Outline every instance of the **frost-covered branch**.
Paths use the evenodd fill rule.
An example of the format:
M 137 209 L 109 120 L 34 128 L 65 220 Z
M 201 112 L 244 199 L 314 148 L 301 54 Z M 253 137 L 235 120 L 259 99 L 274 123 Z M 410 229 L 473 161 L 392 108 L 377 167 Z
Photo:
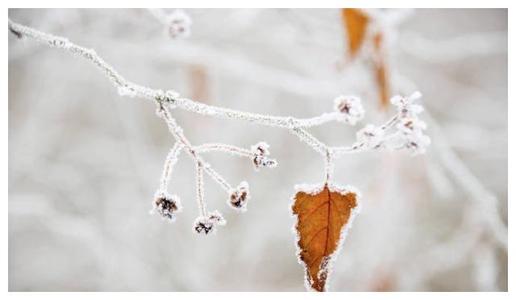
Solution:
M 117 89 L 121 96 L 139 97 L 151 100 L 159 105 L 157 113 L 165 122 L 176 143 L 167 156 L 159 188 L 155 195 L 154 210 L 165 218 L 172 220 L 181 207 L 177 196 L 168 194 L 167 187 L 172 170 L 180 151 L 188 153 L 196 165 L 197 177 L 197 199 L 199 203 L 200 216 L 195 225 L 195 231 L 209 233 L 214 224 L 224 223 L 221 214 L 208 213 L 204 197 L 202 172 L 205 172 L 229 194 L 229 206 L 239 210 L 245 210 L 249 196 L 248 182 L 242 181 L 235 189 L 200 156 L 201 152 L 220 151 L 251 158 L 255 167 L 275 167 L 278 163 L 269 157 L 268 145 L 262 142 L 252 146 L 250 150 L 222 144 L 205 144 L 198 146 L 193 146 L 184 134 L 182 129 L 172 116 L 170 110 L 176 108 L 206 116 L 210 116 L 225 119 L 241 120 L 261 125 L 286 129 L 312 148 L 325 159 L 326 180 L 330 180 L 332 168 L 332 160 L 344 154 L 357 152 L 386 149 L 394 150 L 407 149 L 415 154 L 423 153 L 430 140 L 423 132 L 427 126 L 417 116 L 424 109 L 413 102 L 422 95 L 417 92 L 408 97 L 396 96 L 390 100 L 397 108 L 397 113 L 384 124 L 379 126 L 369 124 L 357 132 L 357 141 L 349 146 L 329 146 L 307 131 L 307 129 L 331 122 L 339 122 L 353 126 L 363 119 L 365 113 L 359 98 L 351 96 L 340 96 L 334 99 L 334 110 L 309 118 L 296 118 L 289 116 L 274 116 L 242 111 L 209 105 L 182 97 L 174 90 L 164 91 L 143 86 L 129 81 L 122 76 L 91 49 L 74 44 L 65 38 L 45 33 L 9 20 L 9 30 L 21 38 L 31 38 L 48 46 L 61 49 L 86 59 L 98 67 Z M 184 15 L 180 18 L 175 10 L 176 19 L 183 19 L 183 25 L 189 22 Z
M 343 111 L 336 111 L 309 118 L 299 118 L 267 115 L 248 112 L 208 105 L 182 97 L 175 91 L 171 90 L 165 91 L 158 89 L 154 89 L 136 84 L 129 81 L 120 75 L 113 67 L 108 64 L 93 50 L 74 44 L 65 38 L 45 33 L 9 20 L 9 29 L 25 37 L 33 38 L 37 41 L 52 47 L 60 48 L 67 51 L 80 56 L 92 62 L 108 77 L 118 90 L 121 96 L 140 97 L 152 100 L 160 99 L 164 102 L 168 102 L 181 109 L 207 116 L 228 119 L 236 119 L 267 126 L 286 128 L 290 129 L 295 128 L 306 128 L 318 126 L 334 121 L 341 121 L 353 125 L 363 117 L 363 113 L 358 113 L 354 111 L 349 111 L 349 107 L 343 106 Z M 362 110 L 361 105 L 356 105 Z M 336 98 L 341 100 L 341 97 Z

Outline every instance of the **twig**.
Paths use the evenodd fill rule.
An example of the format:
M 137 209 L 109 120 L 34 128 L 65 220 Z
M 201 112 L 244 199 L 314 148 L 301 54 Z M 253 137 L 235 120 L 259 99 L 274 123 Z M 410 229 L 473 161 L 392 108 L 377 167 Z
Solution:
M 105 62 L 93 49 L 89 49 L 75 44 L 69 41 L 65 38 L 45 33 L 9 20 L 9 29 L 51 47 L 59 48 L 80 56 L 90 61 L 98 67 L 118 89 L 122 96 L 139 97 L 152 100 L 159 98 L 164 102 L 168 102 L 181 109 L 203 115 L 226 119 L 236 119 L 267 126 L 290 129 L 296 134 L 308 135 L 300 132 L 299 128 L 306 128 L 319 126 L 334 121 L 340 121 L 342 117 L 339 112 L 326 113 L 310 118 L 299 118 L 279 116 L 273 116 L 242 111 L 208 105 L 185 98 L 179 97 L 179 93 L 169 89 L 166 94 L 161 90 L 142 86 L 131 82 L 122 77 L 113 67 Z M 322 143 L 314 142 L 319 150 Z M 326 152 L 317 151 L 323 154 Z

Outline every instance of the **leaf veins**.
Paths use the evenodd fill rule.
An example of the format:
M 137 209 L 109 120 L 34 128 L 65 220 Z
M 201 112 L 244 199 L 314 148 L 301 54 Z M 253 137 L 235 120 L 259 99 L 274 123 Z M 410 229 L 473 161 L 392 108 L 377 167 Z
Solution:
M 355 208 L 357 207 L 357 198 L 356 193 L 330 187 L 326 183 L 323 188 L 316 191 L 317 192 L 301 191 L 297 192 L 294 198 L 294 203 L 292 207 L 293 212 L 297 217 L 297 222 L 295 228 L 298 234 L 299 258 L 301 262 L 305 265 L 306 273 L 305 279 L 307 287 L 320 292 L 325 291 L 326 282 L 329 270 L 329 264 L 343 238 L 342 233 L 350 224 L 351 217 Z

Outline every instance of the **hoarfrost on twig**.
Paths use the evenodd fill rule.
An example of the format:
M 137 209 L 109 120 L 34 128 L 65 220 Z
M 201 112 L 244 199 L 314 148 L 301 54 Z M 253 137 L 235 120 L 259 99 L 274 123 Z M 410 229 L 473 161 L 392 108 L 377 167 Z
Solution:
M 289 116 L 273 116 L 208 105 L 182 97 L 174 90 L 153 89 L 130 82 L 123 77 L 94 51 L 75 44 L 65 38 L 45 33 L 9 20 L 9 30 L 19 36 L 30 38 L 49 46 L 59 48 L 84 58 L 98 67 L 117 89 L 121 96 L 140 97 L 154 101 L 157 105 L 157 115 L 164 120 L 176 143 L 168 155 L 164 165 L 164 169 L 160 182 L 159 193 L 166 194 L 169 178 L 180 151 L 185 151 L 194 161 L 197 173 L 197 198 L 201 217 L 197 222 L 203 232 L 208 233 L 214 223 L 206 221 L 208 214 L 204 197 L 202 172 L 205 172 L 230 195 L 230 205 L 241 210 L 245 210 L 249 192 L 248 184 L 244 182 L 234 188 L 200 156 L 201 152 L 220 151 L 250 158 L 256 167 L 275 167 L 278 163 L 269 157 L 268 144 L 262 142 L 255 145 L 249 150 L 230 145 L 220 144 L 203 144 L 199 146 L 193 146 L 184 134 L 182 129 L 172 116 L 170 110 L 176 108 L 203 115 L 226 119 L 241 120 L 261 125 L 287 129 L 324 158 L 326 181 L 330 180 L 333 167 L 333 160 L 344 154 L 375 150 L 385 148 L 393 150 L 408 149 L 415 154 L 423 153 L 430 140 L 423 132 L 425 128 L 417 116 L 422 110 L 422 106 L 412 103 L 422 95 L 418 92 L 407 97 L 395 96 L 390 100 L 397 108 L 397 113 L 381 126 L 368 125 L 357 134 L 357 141 L 348 146 L 329 146 L 312 135 L 307 129 L 335 121 L 342 121 L 353 126 L 363 119 L 365 112 L 358 97 L 350 96 L 339 96 L 334 101 L 334 111 L 309 118 L 296 118 Z M 177 11 L 173 16 L 183 21 L 174 24 L 190 25 L 190 20 Z M 155 17 L 164 12 L 152 10 Z

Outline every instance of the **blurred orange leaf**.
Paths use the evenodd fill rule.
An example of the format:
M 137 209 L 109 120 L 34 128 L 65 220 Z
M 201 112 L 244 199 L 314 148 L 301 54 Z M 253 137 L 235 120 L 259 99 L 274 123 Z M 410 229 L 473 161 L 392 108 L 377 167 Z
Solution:
M 330 186 L 324 183 L 324 186 L 311 191 L 305 190 L 299 190 L 294 197 L 294 203 L 292 207 L 293 212 L 297 217 L 297 222 L 295 228 L 298 235 L 299 257 L 300 261 L 304 264 L 306 272 L 306 286 L 314 290 L 321 292 L 326 290 L 326 283 L 331 261 L 344 237 L 345 229 L 349 227 L 355 208 L 357 208 L 357 194 L 354 192 Z
M 374 37 L 374 49 L 376 57 L 374 68 L 375 70 L 375 77 L 379 94 L 380 102 L 382 108 L 386 108 L 389 103 L 389 85 L 387 73 L 387 69 L 385 65 L 384 55 L 382 49 L 383 37 L 381 33 L 377 33 Z
M 359 9 L 351 8 L 342 8 L 342 20 L 347 36 L 347 40 L 350 58 L 354 59 L 364 44 L 372 41 L 366 41 L 366 36 L 367 30 L 370 20 L 368 16 Z M 376 33 L 372 38 L 374 60 L 373 58 L 373 71 L 381 107 L 385 109 L 388 106 L 390 89 L 389 84 L 388 72 L 385 61 L 383 50 L 383 37 L 381 33 Z
M 369 20 L 368 16 L 366 15 L 358 9 L 350 8 L 343 8 L 342 11 L 342 17 L 345 29 L 347 33 L 348 39 L 348 44 L 349 50 L 351 57 L 355 57 L 362 45 L 363 44 Z

